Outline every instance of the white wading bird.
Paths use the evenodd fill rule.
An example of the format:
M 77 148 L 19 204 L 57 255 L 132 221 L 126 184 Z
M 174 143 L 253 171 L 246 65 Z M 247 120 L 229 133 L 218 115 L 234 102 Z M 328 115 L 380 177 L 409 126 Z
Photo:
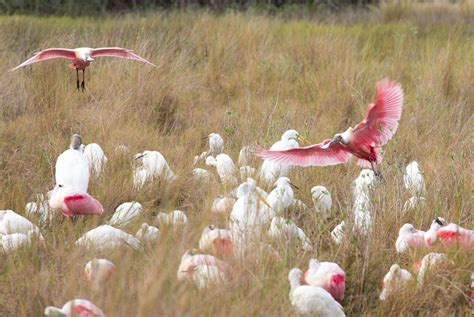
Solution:
M 7 235 L 15 233 L 21 233 L 26 235 L 31 230 L 38 232 L 40 229 L 24 217 L 11 210 L 0 210 L 0 234 Z
M 368 169 L 362 169 L 359 175 L 354 182 L 354 196 L 356 196 L 369 193 L 370 189 L 372 189 L 375 183 L 375 174 L 372 170 Z
M 382 290 L 379 298 L 383 301 L 408 287 L 409 282 L 412 280 L 412 275 L 407 270 L 403 269 L 402 270 L 398 264 L 393 264 L 390 268 L 389 272 L 384 276 L 382 284 Z
M 333 240 L 337 245 L 341 244 L 344 240 L 345 234 L 345 221 L 343 221 L 337 225 L 331 232 L 331 237 Z
M 194 165 L 196 165 L 199 161 L 204 160 L 209 156 L 216 156 L 224 151 L 224 141 L 222 137 L 217 133 L 211 133 L 206 137 L 203 139 L 208 139 L 209 145 L 209 150 L 201 153 L 200 155 L 195 156 L 194 161 Z
M 82 47 L 82 48 L 71 49 L 61 48 L 51 48 L 43 50 L 35 54 L 35 55 L 11 70 L 12 71 L 25 66 L 42 61 L 57 58 L 62 58 L 71 60 L 72 62 L 69 67 L 76 70 L 77 84 L 77 89 L 80 90 L 79 71 L 82 70 L 83 74 L 81 86 L 84 92 L 85 86 L 85 70 L 95 58 L 104 56 L 111 57 L 115 57 L 138 61 L 143 62 L 155 67 L 157 66 L 136 54 L 131 50 L 117 47 L 93 48 Z
M 89 283 L 93 289 L 99 289 L 110 277 L 116 270 L 115 265 L 110 261 L 106 259 L 99 259 L 95 258 L 87 263 L 84 270 L 83 274 L 83 278 Z
M 230 214 L 231 211 L 236 200 L 235 198 L 222 196 L 222 195 L 217 196 L 212 203 L 211 212 L 218 215 L 225 215 Z
M 294 201 L 294 196 L 293 187 L 298 188 L 293 184 L 292 184 L 289 178 L 285 177 L 281 177 L 274 183 L 274 189 L 271 191 L 266 199 L 276 213 L 279 214 L 283 213 L 286 209 L 293 205 Z
M 414 161 L 407 165 L 406 170 L 404 177 L 404 181 L 405 187 L 414 197 L 420 197 L 426 192 L 424 178 L 419 166 L 418 162 Z
M 238 171 L 232 159 L 226 154 L 221 153 L 215 157 L 213 156 L 208 156 L 206 159 L 206 165 L 215 167 L 221 181 L 225 185 L 237 185 L 237 176 Z
M 44 224 L 51 219 L 52 215 L 52 213 L 50 213 L 50 210 L 48 201 L 43 194 L 39 194 L 36 201 L 28 202 L 25 207 L 25 211 L 28 217 L 36 217 L 33 215 L 37 215 L 39 218 L 39 222 L 40 224 Z
M 88 191 L 89 175 L 89 164 L 83 152 L 80 148 L 82 143 L 81 135 L 75 133 L 71 138 L 70 148 L 62 153 L 57 159 L 55 169 L 55 178 L 56 184 L 67 186 L 85 193 Z
M 23 246 L 32 243 L 33 239 L 36 239 L 44 245 L 44 239 L 39 230 L 30 230 L 27 234 L 21 233 L 4 234 L 0 234 L 0 249 L 6 254 L 12 253 L 16 251 Z
M 231 234 L 229 230 L 216 228 L 213 224 L 205 228 L 201 236 L 199 243 L 199 249 L 205 252 L 209 252 L 215 256 L 229 256 L 233 254 L 233 247 Z
M 138 250 L 141 245 L 139 240 L 135 237 L 121 230 L 108 225 L 101 225 L 91 230 L 86 233 L 74 243 L 78 246 L 84 247 L 88 249 L 94 249 L 98 251 L 103 251 L 112 250 L 124 246 L 130 247 L 133 249 Z
M 136 169 L 134 175 L 134 185 L 142 185 L 150 179 L 155 178 L 160 178 L 170 182 L 176 179 L 176 177 L 164 157 L 160 152 L 156 151 L 144 151 L 143 153 L 139 153 L 135 155 L 134 159 L 142 161 L 143 166 Z M 139 188 L 142 186 L 136 186 Z
M 269 236 L 274 239 L 280 240 L 286 244 L 290 243 L 294 241 L 298 241 L 301 245 L 303 250 L 307 251 L 311 251 L 313 249 L 311 243 L 311 242 L 302 229 L 300 228 L 290 220 L 279 217 L 274 217 L 271 222 L 270 228 L 268 232 Z
M 104 167 L 108 160 L 103 150 L 99 145 L 95 143 L 91 143 L 91 144 L 86 145 L 84 149 L 84 154 L 89 164 L 89 169 L 93 172 L 95 176 L 99 177 L 100 176 L 102 172 Z
M 331 195 L 327 188 L 323 186 L 315 186 L 311 188 L 311 194 L 314 206 L 316 212 L 320 213 L 326 216 L 329 216 L 331 207 L 332 205 L 332 200 Z
M 130 224 L 138 218 L 139 218 L 143 210 L 142 206 L 139 202 L 134 201 L 128 202 L 123 203 L 116 208 L 114 213 L 112 217 L 109 221 L 109 225 L 119 227 L 126 226 Z
M 160 232 L 159 229 L 153 226 L 148 225 L 147 223 L 143 223 L 135 235 L 136 238 L 145 243 L 154 243 L 158 241 L 160 236 Z
M 288 280 L 289 278 L 291 289 L 289 295 L 291 303 L 297 313 L 301 316 L 341 317 L 345 316 L 342 306 L 324 289 L 320 287 L 316 287 L 308 285 L 302 285 L 301 281 L 303 273 L 300 269 L 294 268 L 289 273 Z
M 157 214 L 156 220 L 160 225 L 161 226 L 175 226 L 179 227 L 184 226 L 188 223 L 188 220 L 186 214 L 182 211 L 178 210 L 174 210 L 174 211 L 167 213 L 161 212 Z
M 333 262 L 320 262 L 315 259 L 310 259 L 309 264 L 309 268 L 304 274 L 303 278 L 305 283 L 312 286 L 318 287 L 322 287 L 331 294 L 336 301 L 341 302 L 344 298 L 346 278 L 346 274 L 339 265 Z
M 106 316 L 101 309 L 100 309 L 91 302 L 87 300 L 81 299 L 75 299 L 66 303 L 62 308 L 58 308 L 53 306 L 46 307 L 44 312 L 45 316 L 52 317 L 104 317 Z
M 262 165 L 260 171 L 260 178 L 268 185 L 273 184 L 280 177 L 288 176 L 289 171 L 291 167 L 288 165 L 281 164 L 270 160 L 265 160 Z M 286 150 L 298 147 L 299 145 L 298 140 L 309 144 L 309 142 L 295 130 L 287 130 L 281 137 L 281 139 L 273 144 L 270 149 L 272 151 L 277 151 Z

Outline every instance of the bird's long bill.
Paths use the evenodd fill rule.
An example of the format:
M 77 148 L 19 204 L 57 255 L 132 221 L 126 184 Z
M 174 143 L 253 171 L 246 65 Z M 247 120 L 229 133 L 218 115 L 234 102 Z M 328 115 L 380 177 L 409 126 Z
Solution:
M 342 137 L 338 135 L 338 136 L 333 137 L 329 144 L 329 146 L 333 145 L 340 142 L 342 139 Z
M 137 160 L 142 158 L 146 155 L 145 154 L 141 154 L 136 156 L 135 155 L 134 160 Z
M 290 182 L 290 184 L 289 182 L 290 186 L 294 188 L 295 189 L 299 190 L 299 187 L 294 184 Z
M 298 135 L 298 140 L 302 142 L 304 144 L 311 145 L 312 143 L 307 139 L 303 136 L 302 135 Z
M 266 205 L 271 209 L 272 207 L 265 198 L 266 197 L 263 197 L 257 190 L 256 193 L 259 199 Z

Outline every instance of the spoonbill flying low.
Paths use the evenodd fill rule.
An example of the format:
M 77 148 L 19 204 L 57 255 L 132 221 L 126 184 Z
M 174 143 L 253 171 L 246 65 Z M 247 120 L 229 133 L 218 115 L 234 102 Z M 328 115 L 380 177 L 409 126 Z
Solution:
M 349 127 L 345 132 L 336 134 L 332 139 L 327 139 L 320 143 L 306 147 L 298 147 L 286 150 L 261 150 L 257 151 L 257 155 L 265 159 L 271 160 L 277 163 L 301 166 L 325 166 L 346 163 L 349 159 L 351 154 L 359 158 L 358 164 L 364 167 L 371 167 L 378 176 L 382 175 L 376 171 L 375 167 L 381 160 L 380 148 L 388 142 L 397 130 L 402 111 L 404 95 L 400 84 L 385 79 L 377 83 L 377 89 L 375 102 L 369 105 L 367 114 L 363 121 L 358 124 L 353 128 Z
M 81 86 L 83 92 L 85 89 L 85 70 L 95 58 L 104 56 L 111 57 L 116 57 L 143 62 L 155 67 L 157 66 L 142 57 L 136 54 L 131 50 L 118 47 L 92 48 L 82 47 L 80 48 L 73 49 L 59 48 L 51 48 L 40 51 L 33 56 L 11 70 L 12 71 L 31 64 L 50 59 L 59 58 L 65 58 L 73 61 L 69 66 L 69 67 L 76 70 L 77 82 L 77 89 L 79 90 Z M 79 71 L 82 70 L 83 74 L 81 85 L 79 79 Z

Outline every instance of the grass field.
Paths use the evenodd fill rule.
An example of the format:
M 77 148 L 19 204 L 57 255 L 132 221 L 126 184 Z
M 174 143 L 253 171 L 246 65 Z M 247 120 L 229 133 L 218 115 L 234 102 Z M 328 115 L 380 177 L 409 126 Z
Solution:
M 423 253 L 397 255 L 394 245 L 400 226 L 407 222 L 426 230 L 436 215 L 473 230 L 473 119 L 474 55 L 473 6 L 468 4 L 441 7 L 387 7 L 363 13 L 296 19 L 291 14 L 272 16 L 256 13 L 227 13 L 216 15 L 201 11 L 133 14 L 100 18 L 35 17 L 18 16 L 0 17 L 0 71 L 0 209 L 12 209 L 23 215 L 25 203 L 54 187 L 54 166 L 57 156 L 68 147 L 70 134 L 80 132 L 85 143 L 99 142 L 109 159 L 104 176 L 90 181 L 89 191 L 105 206 L 104 216 L 80 218 L 73 224 L 59 216 L 41 229 L 47 243 L 44 251 L 33 245 L 0 260 L 0 316 L 41 316 L 46 305 L 60 306 L 76 297 L 91 299 L 109 316 L 286 316 L 295 314 L 288 299 L 288 271 L 293 267 L 305 268 L 310 257 L 337 262 L 346 272 L 348 280 L 343 308 L 348 316 L 424 315 L 428 316 L 469 315 L 470 272 L 474 270 L 474 254 L 452 249 L 448 256 L 457 264 L 454 270 L 436 276 L 421 290 L 412 287 L 395 300 L 383 303 L 378 300 L 382 278 L 394 262 L 410 270 Z M 176 273 L 182 253 L 197 246 L 203 227 L 212 223 L 224 227 L 226 219 L 214 219 L 209 210 L 213 200 L 224 189 L 217 185 L 207 189 L 188 181 L 194 156 L 208 147 L 201 138 L 216 131 L 225 138 L 227 153 L 236 160 L 241 147 L 250 143 L 268 147 L 287 129 L 294 128 L 316 142 L 360 121 L 375 93 L 375 82 L 386 76 L 401 83 L 406 97 L 399 131 L 386 147 L 381 169 L 387 182 L 376 186 L 373 195 L 375 227 L 368 239 L 351 233 L 346 243 L 336 247 L 328 236 L 333 227 L 343 219 L 351 224 L 352 184 L 360 169 L 353 161 L 343 166 L 293 169 L 291 179 L 300 189 L 295 195 L 311 206 L 310 187 L 323 184 L 333 193 L 333 217 L 321 220 L 308 213 L 300 217 L 298 223 L 310 236 L 316 250 L 309 254 L 281 248 L 282 262 L 274 263 L 265 255 L 243 261 L 229 260 L 237 274 L 227 286 L 202 292 L 176 279 Z M 107 221 L 118 204 L 134 199 L 144 204 L 145 216 L 127 231 L 133 234 L 142 222 L 152 223 L 157 211 L 185 210 L 191 222 L 183 232 L 163 231 L 157 247 L 140 252 L 106 254 L 117 265 L 117 274 L 102 292 L 91 291 L 81 277 L 85 263 L 96 255 L 76 249 L 73 242 L 86 231 Z M 65 61 L 50 61 L 14 72 L 6 72 L 38 50 L 49 47 L 82 47 L 120 46 L 130 48 L 159 66 L 155 69 L 140 63 L 109 59 L 96 60 L 87 71 L 87 92 L 76 91 L 75 75 Z M 172 186 L 155 182 L 138 193 L 132 189 L 132 155 L 147 149 L 161 151 L 179 178 Z M 401 208 L 409 196 L 403 185 L 403 169 L 412 160 L 418 160 L 424 173 L 427 189 L 426 206 L 404 215 Z M 132 149 L 127 159 L 113 150 L 122 143 Z

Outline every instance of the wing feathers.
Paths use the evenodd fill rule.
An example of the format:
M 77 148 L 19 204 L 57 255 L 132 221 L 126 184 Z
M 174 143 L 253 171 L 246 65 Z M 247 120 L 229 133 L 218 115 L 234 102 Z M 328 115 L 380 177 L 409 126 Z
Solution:
M 136 54 L 131 50 L 126 49 L 117 47 L 108 47 L 106 48 L 100 48 L 92 49 L 92 57 L 101 57 L 99 56 L 116 57 L 121 58 L 138 61 L 146 63 L 155 67 L 157 67 L 156 65 L 150 62 L 144 58 Z
M 60 58 L 75 59 L 75 54 L 74 50 L 61 48 L 49 48 L 51 49 L 46 49 L 37 53 L 32 57 L 22 63 L 11 70 L 12 71 L 25 66 L 42 61 L 55 58 Z

